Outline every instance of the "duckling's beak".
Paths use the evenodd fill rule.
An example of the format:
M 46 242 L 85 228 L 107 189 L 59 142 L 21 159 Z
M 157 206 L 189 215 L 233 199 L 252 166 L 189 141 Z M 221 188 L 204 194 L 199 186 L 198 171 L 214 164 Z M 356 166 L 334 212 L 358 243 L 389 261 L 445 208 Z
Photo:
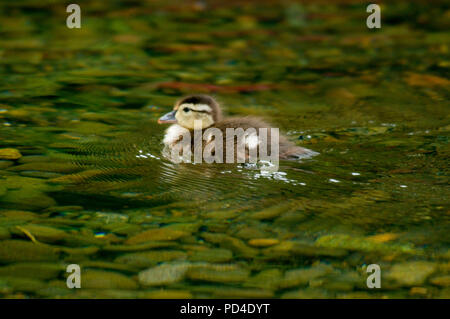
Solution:
M 174 110 L 164 115 L 158 119 L 158 124 L 169 123 L 176 123 L 177 121 L 175 117 L 176 111 L 177 110 Z

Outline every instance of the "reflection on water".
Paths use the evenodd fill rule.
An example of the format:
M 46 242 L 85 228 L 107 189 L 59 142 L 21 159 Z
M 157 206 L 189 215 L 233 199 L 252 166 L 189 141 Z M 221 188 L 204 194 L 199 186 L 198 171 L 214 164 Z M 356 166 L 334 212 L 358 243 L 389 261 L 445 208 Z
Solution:
M 132 9 L 130 4 L 94 2 L 84 10 L 89 17 L 78 32 L 59 26 L 65 10 L 46 1 L 27 1 L 19 4 L 0 3 L 0 297 L 129 298 L 225 298 L 229 297 L 296 298 L 328 298 L 432 297 L 449 298 L 449 224 L 448 189 L 449 127 L 448 34 L 442 31 L 447 24 L 443 1 L 435 4 L 432 11 L 424 1 L 411 8 L 404 1 L 389 5 L 381 31 L 364 30 L 365 8 L 336 1 L 334 5 L 293 4 L 268 1 L 243 7 L 219 1 L 210 7 L 188 2 L 175 6 L 160 2 L 145 2 Z M 215 95 L 230 115 L 259 115 L 276 125 L 295 143 L 321 153 L 316 157 L 299 161 L 281 161 L 278 172 L 267 173 L 250 164 L 174 164 L 161 155 L 164 127 L 156 125 L 157 118 L 168 111 L 179 96 L 197 92 Z M 84 289 L 70 290 L 65 287 L 65 265 L 72 263 L 81 264 Z M 376 262 L 382 269 L 382 289 L 367 289 L 365 266 Z M 298 10 L 307 12 L 296 19 Z

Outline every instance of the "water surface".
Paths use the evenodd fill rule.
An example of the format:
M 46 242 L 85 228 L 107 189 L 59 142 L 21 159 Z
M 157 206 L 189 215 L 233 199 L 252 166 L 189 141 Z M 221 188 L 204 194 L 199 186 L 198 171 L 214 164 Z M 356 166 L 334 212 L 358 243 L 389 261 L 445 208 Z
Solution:
M 0 149 L 19 150 L 20 156 L 3 155 L 0 165 L 0 296 L 6 298 L 255 298 L 449 298 L 449 191 L 448 182 L 450 114 L 449 109 L 449 6 L 438 0 L 431 6 L 425 1 L 385 3 L 381 30 L 367 30 L 365 6 L 351 1 L 334 1 L 324 4 L 266 1 L 241 5 L 231 1 L 122 3 L 118 1 L 81 1 L 82 29 L 65 28 L 65 5 L 46 1 L 0 2 Z M 275 125 L 297 144 L 321 153 L 304 161 L 281 161 L 278 173 L 269 175 L 244 165 L 208 165 L 174 164 L 161 157 L 164 128 L 155 122 L 179 97 L 190 93 L 209 93 L 218 99 L 228 115 L 260 115 Z M 67 289 L 65 267 L 74 262 L 82 267 L 82 289 Z M 366 266 L 375 263 L 382 267 L 382 289 L 367 289 Z

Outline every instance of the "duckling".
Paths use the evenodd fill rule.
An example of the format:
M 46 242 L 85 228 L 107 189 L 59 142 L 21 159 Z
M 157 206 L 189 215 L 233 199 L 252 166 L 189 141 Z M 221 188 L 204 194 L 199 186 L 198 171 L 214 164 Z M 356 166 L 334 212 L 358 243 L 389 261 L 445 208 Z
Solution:
M 173 124 L 166 130 L 163 142 L 166 148 L 170 149 L 181 140 L 184 133 L 188 130 L 194 132 L 194 121 L 197 125 L 201 123 L 202 134 L 209 128 L 216 128 L 223 132 L 224 139 L 222 144 L 225 149 L 226 142 L 226 129 L 230 128 L 247 130 L 249 128 L 259 129 L 264 128 L 268 128 L 268 141 L 271 141 L 270 133 L 272 126 L 259 118 L 247 116 L 243 117 L 232 117 L 223 119 L 221 109 L 218 102 L 212 97 L 207 95 L 191 95 L 178 100 L 175 104 L 173 111 L 169 112 L 158 119 L 158 124 L 164 124 L 168 123 Z M 298 146 L 291 142 L 284 136 L 279 133 L 279 159 L 298 159 L 309 158 L 318 154 L 317 152 Z M 261 139 L 256 136 L 246 136 L 246 143 L 245 158 L 248 159 L 249 150 L 258 146 Z M 212 140 L 206 139 L 206 144 Z M 191 145 L 193 151 L 193 139 Z M 204 142 L 203 148 L 206 146 Z

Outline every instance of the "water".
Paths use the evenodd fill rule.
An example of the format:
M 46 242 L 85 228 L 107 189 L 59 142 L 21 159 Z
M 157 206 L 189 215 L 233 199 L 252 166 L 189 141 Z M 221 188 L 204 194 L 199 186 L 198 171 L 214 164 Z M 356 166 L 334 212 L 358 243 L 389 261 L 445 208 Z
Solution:
M 382 30 L 368 30 L 365 25 L 366 14 L 364 6 L 337 1 L 327 5 L 266 2 L 241 6 L 229 1 L 208 4 L 202 2 L 122 4 L 118 1 L 82 3 L 82 28 L 78 30 L 65 28 L 65 5 L 43 0 L 0 3 L 0 147 L 19 150 L 21 158 L 0 160 L 0 297 L 99 298 L 206 298 L 227 297 L 310 298 L 449 298 L 449 190 L 448 186 L 449 130 L 449 62 L 448 5 L 438 1 L 431 9 L 425 1 L 410 5 L 405 1 L 384 5 Z M 267 119 L 298 144 L 321 154 L 304 161 L 282 161 L 277 174 L 265 175 L 246 165 L 173 164 L 161 156 L 164 128 L 155 122 L 184 94 L 203 93 L 215 95 L 228 115 L 258 115 Z M 72 262 L 82 267 L 82 289 L 67 289 L 65 267 Z M 382 269 L 382 289 L 367 289 L 366 266 L 375 263 Z

